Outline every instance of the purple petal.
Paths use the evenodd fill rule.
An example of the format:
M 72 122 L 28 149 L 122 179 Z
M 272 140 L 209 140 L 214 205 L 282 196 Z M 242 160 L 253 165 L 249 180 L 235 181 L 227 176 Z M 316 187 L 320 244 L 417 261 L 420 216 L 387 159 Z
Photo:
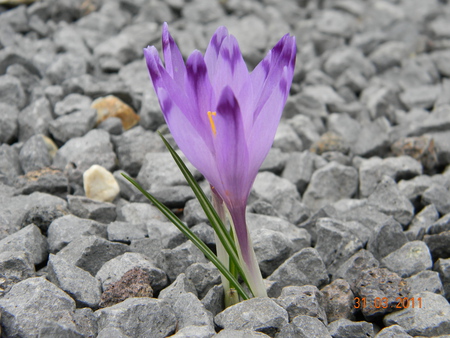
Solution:
M 183 84 L 186 71 L 185 65 L 180 51 L 174 40 L 168 30 L 168 26 L 166 22 L 163 25 L 162 42 L 164 58 L 165 63 L 165 67 L 168 73 L 175 81 L 181 85 Z
M 256 120 L 260 111 L 268 99 L 272 92 L 278 86 L 286 66 L 291 77 L 292 78 L 295 64 L 296 52 L 295 37 L 290 37 L 289 35 L 285 35 L 256 67 L 250 75 L 253 86 L 255 101 L 254 121 Z M 292 79 L 290 81 L 288 76 L 288 82 L 292 81 Z
M 205 61 L 209 72 L 212 77 L 216 72 L 217 66 L 217 62 L 219 55 L 220 49 L 224 39 L 229 35 L 228 31 L 226 27 L 220 26 L 216 31 L 212 37 L 208 46 L 205 53 Z
M 214 151 L 210 123 L 208 113 L 215 110 L 215 97 L 213 89 L 209 80 L 208 73 L 202 54 L 198 51 L 194 51 L 187 60 L 186 67 L 186 85 L 185 85 L 187 96 L 192 102 L 197 112 L 196 126 L 198 131 L 202 136 L 207 144 L 209 145 L 212 152 Z
M 286 100 L 288 96 L 292 80 L 292 72 L 289 65 L 284 67 L 281 73 L 281 78 L 278 82 L 277 86 L 273 88 L 272 92 L 260 110 L 259 114 L 253 125 L 252 132 L 249 136 L 248 140 L 250 160 L 249 175 L 255 177 L 260 167 L 271 147 Z
M 213 117 L 216 130 L 216 134 L 214 138 L 215 143 L 217 167 L 221 174 L 222 183 L 226 190 L 220 190 L 213 184 L 221 196 L 224 200 L 228 207 L 236 203 L 245 205 L 251 186 L 245 181 L 248 174 L 248 152 L 240 108 L 238 103 L 230 87 L 226 86 L 224 89 L 218 103 L 216 116 Z
M 158 86 L 161 82 L 161 74 L 159 70 L 160 66 L 162 66 L 161 60 L 160 60 L 158 52 L 154 46 L 149 46 L 143 50 L 147 66 L 149 73 L 151 81 L 152 80 L 154 88 L 158 87 Z

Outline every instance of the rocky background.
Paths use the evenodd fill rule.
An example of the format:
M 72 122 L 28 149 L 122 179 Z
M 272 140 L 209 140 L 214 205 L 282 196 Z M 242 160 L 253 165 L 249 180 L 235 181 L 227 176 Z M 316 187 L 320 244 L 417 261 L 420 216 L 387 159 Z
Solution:
M 450 337 L 450 72 L 450 5 L 444 0 L 84 0 L 45 0 L 22 4 L 1 0 L 0 11 L 0 299 L 2 337 L 202 337 Z M 236 37 L 251 70 L 283 34 L 290 33 L 297 37 L 298 55 L 294 82 L 273 147 L 257 178 L 249 202 L 248 224 L 271 299 L 253 299 L 223 310 L 218 270 L 120 176 L 123 171 L 130 174 L 179 215 L 211 248 L 215 247 L 213 234 L 198 204 L 155 131 L 168 135 L 143 59 L 142 48 L 155 44 L 160 48 L 161 24 L 166 20 L 185 57 L 195 48 L 203 51 L 216 27 L 225 24 Z M 203 186 L 208 188 L 198 172 L 193 171 Z

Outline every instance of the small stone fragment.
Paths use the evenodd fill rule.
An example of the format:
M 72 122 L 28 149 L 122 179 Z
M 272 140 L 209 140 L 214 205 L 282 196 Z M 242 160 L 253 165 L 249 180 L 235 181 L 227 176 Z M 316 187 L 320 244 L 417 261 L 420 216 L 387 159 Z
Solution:
M 336 279 L 331 283 L 320 290 L 324 296 L 325 302 L 325 310 L 328 322 L 332 322 L 339 319 L 343 318 L 351 320 L 354 318 L 355 307 L 354 306 L 354 295 L 351 289 L 349 284 L 346 280 L 342 279 Z
M 110 96 L 102 97 L 97 99 L 92 102 L 91 107 L 97 110 L 97 124 L 105 120 L 110 117 L 117 117 L 121 119 L 124 130 L 128 130 L 139 122 L 139 117 L 130 106 L 126 104 L 122 101 L 113 95 L 108 95 Z
M 83 177 L 84 189 L 87 197 L 91 199 L 103 202 L 112 202 L 116 198 L 120 191 L 119 185 L 113 175 L 107 170 L 103 167 L 99 165 L 94 165 L 84 172 Z

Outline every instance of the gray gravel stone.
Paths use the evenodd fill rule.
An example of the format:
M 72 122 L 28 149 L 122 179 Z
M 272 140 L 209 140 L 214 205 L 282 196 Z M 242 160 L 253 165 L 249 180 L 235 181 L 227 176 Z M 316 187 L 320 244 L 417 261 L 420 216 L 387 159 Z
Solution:
M 50 80 L 54 84 L 61 84 L 65 80 L 83 75 L 87 72 L 87 63 L 85 59 L 73 53 L 68 52 L 66 53 L 58 54 L 55 59 L 52 63 L 47 69 L 45 74 Z
M 167 222 L 167 218 L 154 206 L 147 203 L 130 203 L 124 205 L 118 209 L 117 214 L 117 221 L 129 222 L 136 224 L 144 224 L 150 221 L 155 220 Z
M 375 335 L 375 338 L 408 338 L 412 337 L 412 336 L 406 333 L 406 332 L 401 326 L 397 325 L 392 325 L 384 328 Z
M 209 338 L 214 336 L 215 337 L 216 336 L 215 331 L 214 329 L 208 326 L 204 326 L 190 325 L 191 326 L 186 326 L 176 332 L 172 337 L 177 338 Z
M 359 177 L 360 181 L 359 186 L 361 196 L 366 197 L 370 195 L 375 190 L 377 185 L 382 179 L 385 174 L 397 181 L 401 179 L 411 178 L 422 174 L 422 167 L 420 163 L 414 159 L 408 156 L 400 156 L 398 157 L 394 157 L 383 159 L 375 157 L 363 161 L 359 169 Z
M 324 325 L 328 325 L 327 314 L 326 316 L 325 307 L 326 301 L 323 293 L 318 290 L 316 286 L 306 285 L 304 286 L 289 286 L 283 288 L 281 294 L 277 299 L 277 303 L 287 311 L 289 316 L 289 321 L 292 321 L 296 317 L 301 315 L 313 317 L 319 319 Z
M 191 326 L 206 326 L 209 330 L 214 332 L 214 328 L 213 315 L 208 311 L 197 297 L 192 293 L 188 292 L 180 295 L 172 305 L 172 308 L 177 318 L 177 328 L 182 329 Z M 189 311 L 185 310 L 189 309 Z
M 383 322 L 386 326 L 397 324 L 401 326 L 408 334 L 415 336 L 437 336 L 449 333 L 450 321 L 450 305 L 443 296 L 428 292 L 422 292 L 415 295 L 414 296 L 416 304 L 414 308 L 411 306 L 402 310 L 390 314 L 384 317 Z M 419 306 L 418 299 L 421 298 L 421 306 Z
M 27 98 L 23 88 L 20 82 L 16 77 L 9 75 L 0 75 L 0 102 L 9 105 L 14 106 L 21 109 L 25 106 L 27 102 Z
M 157 259 L 157 263 L 163 270 L 167 272 L 168 276 L 171 281 L 174 281 L 178 275 L 186 270 L 191 264 L 196 263 L 206 263 L 207 261 L 203 254 L 192 242 L 188 241 L 180 245 L 173 249 L 165 249 L 161 250 L 160 254 Z
M 352 167 L 344 166 L 335 162 L 332 162 L 327 165 L 315 171 L 307 188 L 303 197 L 303 203 L 313 210 L 317 210 L 329 203 L 332 203 L 344 198 L 349 198 L 356 194 L 358 182 L 358 172 Z
M 106 262 L 130 250 L 127 245 L 110 242 L 102 238 L 92 235 L 90 236 L 81 236 L 75 239 L 60 251 L 56 254 L 61 258 L 74 265 L 90 273 L 94 276 Z
M 284 169 L 282 174 L 282 178 L 284 178 L 295 184 L 299 192 L 302 193 L 306 190 L 306 188 L 310 181 L 312 175 L 315 169 L 315 163 L 314 159 L 316 155 L 308 151 L 300 152 L 292 152 L 286 162 L 286 165 Z
M 333 322 L 328 325 L 328 330 L 330 334 L 333 338 L 339 338 L 362 337 L 374 337 L 375 334 L 373 324 L 366 322 L 362 321 L 354 322 L 344 318 Z
M 359 278 L 362 271 L 368 269 L 374 268 L 378 268 L 380 264 L 378 260 L 372 255 L 370 251 L 363 249 L 361 249 L 340 266 L 336 273 L 332 276 L 337 280 L 340 278 L 345 279 L 352 287 Z
M 23 176 L 19 176 L 15 182 L 15 186 L 18 193 L 25 195 L 31 194 L 35 192 L 41 192 L 57 196 L 62 198 L 66 198 L 69 188 L 69 183 L 67 178 L 62 171 L 47 167 L 34 171 L 32 171 Z
M 450 238 L 450 229 L 449 231 L 445 231 L 438 234 L 430 235 L 425 235 L 423 239 L 429 249 L 434 260 L 440 257 L 450 257 L 450 247 L 448 246 L 448 242 Z
M 2 334 L 12 337 L 16 336 L 29 337 L 38 336 L 41 328 L 45 326 L 48 321 L 58 323 L 66 326 L 75 331 L 75 325 L 73 322 L 73 313 L 75 309 L 75 303 L 72 298 L 52 283 L 41 277 L 29 278 L 13 286 L 9 292 L 2 298 L 0 298 L 0 307 L 2 311 Z
M 289 324 L 283 327 L 279 333 L 275 335 L 275 337 L 298 338 L 316 337 L 331 338 L 331 336 L 328 331 L 327 327 L 319 320 L 317 318 L 306 315 L 299 315 L 294 318 Z
M 52 254 L 50 254 L 47 269 L 48 267 L 48 279 L 72 297 L 80 307 L 86 307 L 96 308 L 100 301 L 101 291 L 100 282 L 89 273 L 69 263 L 62 258 Z
M 11 147 L 7 144 L 2 144 L 0 147 L 0 178 L 6 183 L 10 182 L 10 186 L 15 179 L 15 178 L 22 173 L 18 152 Z
M 174 333 L 176 326 L 176 318 L 174 312 L 167 303 L 159 299 L 145 298 L 130 298 L 116 305 L 95 311 L 95 315 L 97 316 L 99 333 L 106 328 L 117 328 L 124 334 L 131 337 L 165 337 Z M 131 318 L 145 318 L 145 320 L 128 320 Z
M 20 112 L 18 117 L 19 129 L 19 141 L 26 141 L 31 137 L 36 134 L 41 134 L 48 135 L 48 125 L 53 119 L 51 113 L 51 109 L 49 101 L 45 98 L 41 98 L 33 102 Z
M 196 199 L 192 199 L 188 201 L 187 201 L 184 208 L 183 212 L 184 220 L 188 226 L 192 226 L 196 224 L 198 224 L 202 222 L 208 222 L 208 219 L 205 214 L 201 206 L 199 201 Z
M 411 295 L 414 295 L 420 292 L 427 291 L 443 295 L 444 291 L 442 283 L 438 272 L 428 270 L 424 270 L 410 277 L 405 279 L 409 286 L 411 291 Z
M 203 299 L 208 292 L 212 287 L 221 283 L 221 275 L 218 269 L 210 262 L 208 263 L 195 263 L 187 268 L 185 274 L 187 279 L 191 280 L 197 291 L 198 299 Z
M 329 274 L 333 275 L 337 270 L 345 261 L 362 248 L 362 242 L 354 235 L 347 230 L 340 222 L 327 218 L 321 218 L 316 221 L 317 235 L 317 240 L 315 248 L 322 258 L 324 263 L 327 268 Z
M 285 179 L 281 178 L 274 174 L 270 172 L 260 172 L 256 177 L 253 188 L 257 194 L 265 199 L 270 202 L 279 195 L 288 196 L 300 199 L 300 196 L 296 188 L 292 183 Z
M 391 129 L 390 123 L 388 121 L 385 117 L 380 117 L 372 122 L 363 124 L 356 141 L 353 145 L 352 149 L 355 154 L 363 157 L 378 156 L 384 155 L 388 149 L 390 145 L 389 133 Z
M 369 196 L 368 201 L 369 204 L 375 206 L 379 211 L 388 215 L 392 215 L 394 219 L 404 226 L 408 225 L 414 216 L 414 207 L 410 201 L 403 195 L 400 192 L 395 181 L 390 176 L 384 176 L 378 184 L 373 193 Z
M 94 220 L 103 223 L 107 223 L 112 222 L 116 220 L 116 208 L 114 204 L 107 202 L 102 202 L 90 199 L 86 197 L 80 196 L 76 196 L 68 195 L 68 202 L 69 210 L 76 216 L 82 218 L 86 218 Z
M 82 110 L 73 112 L 67 115 L 62 116 L 52 121 L 49 125 L 49 131 L 52 135 L 55 140 L 62 144 L 73 138 L 78 137 L 82 137 L 96 125 L 97 113 L 95 109 L 88 108 Z
M 439 216 L 438 212 L 436 208 L 432 203 L 422 209 L 420 212 L 416 214 L 410 224 L 406 233 L 407 237 L 411 240 L 422 239 L 425 232 L 429 227 L 433 223 L 438 220 Z
M 279 149 L 283 152 L 303 151 L 304 147 L 301 140 L 292 127 L 288 124 L 283 121 L 281 121 L 274 138 L 273 147 Z
M 439 258 L 436 263 L 435 262 L 434 268 L 438 273 L 443 285 L 445 298 L 449 299 L 450 297 L 450 259 L 446 258 L 448 259 Z
M 419 136 L 429 132 L 436 132 L 448 130 L 450 129 L 450 120 L 449 115 L 450 105 L 440 105 L 433 109 L 433 111 L 427 115 L 425 119 L 414 121 L 409 127 L 408 136 Z
M 48 150 L 46 142 L 42 134 L 38 134 L 31 137 L 25 142 L 20 151 L 19 156 L 20 163 L 23 171 L 26 173 L 46 167 L 50 166 L 52 162 L 50 154 Z
M 132 252 L 128 252 L 117 256 L 105 262 L 98 271 L 95 276 L 101 283 L 103 290 L 106 290 L 110 285 L 115 283 L 121 279 L 123 275 L 134 268 L 138 268 L 144 270 L 149 273 L 151 287 L 157 293 L 168 285 L 168 281 L 165 272 L 158 268 L 145 256 L 141 254 Z
M 94 235 L 105 238 L 107 237 L 107 230 L 105 225 L 92 220 L 77 217 L 73 215 L 67 215 L 56 219 L 50 224 L 47 233 L 47 238 L 49 246 L 49 251 L 52 253 L 56 253 L 72 241 L 77 238 L 84 235 Z
M 446 187 L 439 185 L 433 185 L 423 192 L 422 196 L 422 200 L 425 205 L 433 204 L 436 208 L 441 214 L 445 214 L 450 213 L 450 191 Z
M 409 88 L 399 95 L 400 99 L 405 106 L 410 109 L 415 108 L 423 108 L 428 109 L 432 108 L 441 90 L 440 86 L 434 85 L 428 85 L 426 86 L 420 86 L 413 88 Z
M 250 329 L 268 334 L 269 336 L 273 336 L 277 332 L 286 324 L 288 323 L 288 313 L 272 299 L 268 298 L 253 298 L 229 307 L 222 312 L 215 316 L 214 321 L 219 327 L 226 329 L 238 329 L 236 330 Z
M 278 282 L 280 287 L 289 286 L 313 285 L 319 287 L 323 286 L 329 279 L 325 265 L 317 250 L 313 248 L 305 248 L 293 255 L 280 266 L 268 277 L 268 280 Z
M 224 298 L 223 286 L 221 285 L 214 285 L 203 298 L 201 301 L 205 308 L 213 314 L 213 316 L 217 315 L 220 312 L 224 310 L 224 305 L 223 296 Z
M 57 152 L 52 164 L 56 167 L 64 170 L 67 164 L 74 163 L 77 169 L 83 172 L 88 169 L 94 164 L 97 164 L 102 166 L 109 171 L 112 172 L 115 166 L 116 156 L 113 151 L 109 135 L 106 131 L 100 130 L 92 130 L 82 137 L 76 137 L 66 142 Z
M 154 152 L 161 152 L 165 150 L 165 146 L 159 136 L 149 131 L 144 130 L 140 125 L 127 131 L 117 138 L 113 138 L 113 142 L 115 146 L 117 155 L 122 169 L 131 175 L 136 176 L 141 168 L 147 153 Z
M 413 241 L 407 243 L 397 250 L 384 257 L 381 262 L 383 266 L 395 272 L 402 277 L 408 277 L 427 269 L 431 269 L 433 264 L 430 252 L 426 244 L 421 241 Z
M 258 338 L 269 337 L 269 336 L 261 332 L 254 331 L 250 329 L 241 330 L 229 329 L 223 329 L 213 337 L 218 338 Z
M 0 253 L 0 270 L 2 271 L 0 274 L 1 285 L 0 296 L 2 296 L 8 292 L 11 286 L 21 281 L 31 277 L 35 277 L 35 268 L 33 263 L 30 258 L 30 255 L 23 251 L 4 251 Z
M 47 259 L 48 253 L 48 247 L 47 240 L 41 233 L 41 232 L 37 226 L 33 224 L 31 224 L 18 231 L 0 240 L 0 252 L 15 251 L 21 251 L 26 252 L 29 256 L 30 261 L 35 264 L 39 264 L 43 262 Z
M 147 226 L 144 224 L 137 224 L 122 222 L 116 222 L 109 223 L 107 227 L 108 240 L 113 241 L 122 242 L 128 244 L 135 239 L 139 239 L 144 238 L 148 235 L 147 230 Z
M 406 44 L 400 41 L 389 41 L 382 44 L 378 47 L 369 55 L 369 59 L 374 63 L 378 71 L 380 72 L 392 67 L 400 65 L 401 60 L 405 58 L 408 52 L 406 46 Z
M 380 224 L 373 230 L 373 234 L 369 240 L 367 244 L 367 248 L 376 258 L 380 260 L 401 247 L 408 242 L 407 236 L 405 234 L 402 230 L 402 226 L 395 220 L 391 216 L 387 221 Z
M 157 298 L 162 299 L 171 304 L 172 304 L 182 295 L 187 293 L 191 293 L 197 295 L 196 288 L 191 280 L 187 278 L 184 273 L 180 273 L 175 280 L 168 287 L 163 289 Z
M 0 143 L 9 143 L 15 140 L 18 136 L 18 120 L 19 110 L 13 105 L 7 104 L 0 101 Z

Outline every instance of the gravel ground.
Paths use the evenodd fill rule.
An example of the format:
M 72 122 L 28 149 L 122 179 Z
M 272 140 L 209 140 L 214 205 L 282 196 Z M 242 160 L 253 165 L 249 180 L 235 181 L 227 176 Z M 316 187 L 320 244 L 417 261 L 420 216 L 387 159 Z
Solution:
M 0 320 L 2 337 L 294 337 L 450 337 L 450 7 L 445 0 L 223 0 L 44 0 L 25 5 L 0 5 Z M 248 207 L 248 224 L 270 299 L 252 299 L 223 310 L 219 273 L 160 213 L 124 181 L 120 174 L 126 171 L 172 209 L 214 250 L 214 236 L 197 202 L 156 133 L 158 129 L 169 137 L 143 58 L 142 49 L 148 45 L 160 46 L 161 24 L 166 21 L 185 58 L 194 48 L 204 51 L 215 28 L 224 24 L 237 38 L 248 66 L 251 70 L 280 37 L 288 32 L 296 36 L 298 47 L 297 64 L 292 88 L 273 146 L 256 179 Z M 193 170 L 202 186 L 208 186 L 199 173 Z

